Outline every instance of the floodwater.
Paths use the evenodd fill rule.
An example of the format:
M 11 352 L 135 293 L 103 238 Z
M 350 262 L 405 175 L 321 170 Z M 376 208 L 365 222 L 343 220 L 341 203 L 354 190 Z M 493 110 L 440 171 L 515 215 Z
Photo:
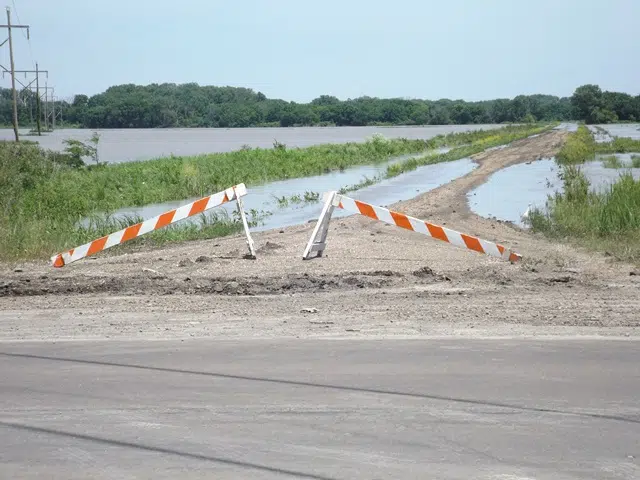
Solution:
M 562 123 L 553 129 L 558 130 L 565 130 L 569 132 L 573 132 L 577 131 L 578 127 L 578 124 L 568 122 L 570 123 Z
M 527 209 L 529 205 L 544 208 L 549 195 L 562 190 L 563 185 L 561 180 L 558 176 L 560 168 L 553 159 L 543 159 L 526 164 L 519 164 L 494 173 L 487 182 L 471 192 L 467 195 L 470 207 L 475 214 L 488 218 L 493 217 L 506 221 L 510 221 L 517 225 L 524 227 L 521 216 Z M 636 179 L 640 179 L 640 168 L 609 169 L 602 166 L 602 155 L 580 167 L 590 181 L 592 189 L 601 190 L 608 187 L 619 179 L 621 173 L 630 171 Z M 624 164 L 630 165 L 631 159 L 631 154 L 616 154 Z
M 596 125 L 599 127 L 607 131 L 611 136 L 616 137 L 628 137 L 636 140 L 640 140 L 640 124 L 636 123 L 634 124 L 612 124 Z
M 607 143 L 613 141 L 613 137 L 605 130 L 601 130 L 590 124 L 588 127 L 596 142 L 597 143 Z
M 318 218 L 322 207 L 321 199 L 324 192 L 335 190 L 361 182 L 365 177 L 372 178 L 379 175 L 384 175 L 388 166 L 413 156 L 408 155 L 377 165 L 356 167 L 323 175 L 272 182 L 264 185 L 248 187 L 249 193 L 243 200 L 246 211 L 268 212 L 254 231 L 266 230 L 307 223 Z M 449 182 L 473 170 L 476 166 L 470 159 L 466 158 L 457 161 L 424 166 L 417 169 L 346 194 L 353 198 L 382 206 L 409 199 Z M 190 199 L 178 202 L 170 202 L 134 208 L 124 208 L 114 213 L 111 217 L 139 216 L 143 218 L 150 218 L 195 200 Z M 284 196 L 290 197 L 297 195 L 303 198 L 306 192 L 317 192 L 320 196 L 320 200 L 306 203 L 290 203 L 282 207 L 275 198 Z M 231 216 L 237 205 L 233 202 L 212 211 L 217 212 L 224 211 Z M 339 217 L 352 215 L 338 208 L 333 215 Z M 198 216 L 184 221 L 200 222 Z
M 361 142 L 375 134 L 381 134 L 388 138 L 429 139 L 436 135 L 502 127 L 502 125 L 488 125 L 409 126 L 389 127 L 302 127 L 280 128 L 248 128 L 216 129 L 210 128 L 194 129 L 114 129 L 96 130 L 101 136 L 98 149 L 101 162 L 113 163 L 145 160 L 173 155 L 182 156 L 235 151 L 246 145 L 251 147 L 272 148 L 275 140 L 290 147 L 306 147 L 319 144 Z M 43 148 L 61 151 L 64 147 L 63 140 L 70 138 L 88 142 L 94 130 L 82 129 L 62 129 L 40 136 L 25 136 L 21 138 L 38 142 Z M 9 140 L 13 138 L 13 130 L 0 128 L 0 140 Z M 23 135 L 29 132 L 24 130 Z
M 285 180 L 249 188 L 249 195 L 243 199 L 247 211 L 255 210 L 262 223 L 252 230 L 264 230 L 302 224 L 317 219 L 322 206 L 320 201 L 294 203 L 289 199 L 293 196 L 304 198 L 306 192 L 322 193 L 357 184 L 365 179 L 384 175 L 388 166 L 413 156 L 405 155 L 377 165 L 359 166 L 318 176 Z M 559 169 L 553 158 L 510 167 L 496 173 L 483 185 L 468 194 L 470 207 L 478 215 L 497 218 L 523 226 L 521 216 L 530 204 L 544 208 L 548 196 L 562 189 L 562 182 L 558 177 Z M 437 134 L 458 131 L 467 127 L 418 127 L 376 128 L 370 127 L 265 129 L 138 130 L 104 131 L 117 135 L 141 132 L 151 135 L 166 133 L 175 140 L 182 135 L 200 137 L 202 145 L 213 145 L 205 148 L 234 149 L 240 133 L 250 138 L 252 133 L 260 132 L 252 137 L 254 146 L 270 146 L 264 135 L 285 132 L 294 138 L 297 131 L 298 137 L 289 145 L 302 146 L 318 143 L 363 140 L 374 133 L 383 133 L 386 137 L 428 138 Z M 415 170 L 348 193 L 349 197 L 383 206 L 410 199 L 471 172 L 476 166 L 469 158 L 456 161 L 421 167 Z M 130 216 L 150 218 L 195 200 L 194 199 L 122 209 L 112 214 L 115 219 Z M 581 166 L 594 187 L 601 188 L 610 185 L 619 178 L 621 170 L 604 168 L 600 159 Z M 605 125 L 617 135 L 633 136 L 637 125 Z M 203 137 L 208 134 L 219 135 L 232 131 L 226 141 L 219 144 L 211 144 Z M 232 214 L 237 205 L 233 202 L 212 211 Z M 577 130 L 577 124 L 565 123 L 555 128 L 571 131 Z M 631 154 L 617 154 L 624 164 L 631 165 Z M 284 195 L 290 200 L 283 207 L 276 199 Z M 347 211 L 336 210 L 335 217 L 350 215 Z M 624 169 L 631 171 L 636 178 L 640 177 L 640 169 Z M 279 135 L 278 141 L 287 143 L 287 136 Z M 184 220 L 198 223 L 198 217 Z

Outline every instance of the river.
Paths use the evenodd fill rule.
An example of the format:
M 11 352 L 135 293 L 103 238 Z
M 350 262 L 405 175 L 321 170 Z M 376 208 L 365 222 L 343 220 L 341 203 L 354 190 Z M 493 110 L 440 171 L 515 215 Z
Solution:
M 99 153 L 101 161 L 112 163 L 145 160 L 173 155 L 182 156 L 239 150 L 244 144 L 252 147 L 271 148 L 275 140 L 290 147 L 307 147 L 312 145 L 332 143 L 362 142 L 377 133 L 389 138 L 427 139 L 442 134 L 483 129 L 497 128 L 501 125 L 448 125 L 446 126 L 354 127 L 299 127 L 283 128 L 187 129 L 115 129 L 95 130 L 100 134 Z M 36 141 L 44 148 L 56 150 L 64 149 L 63 140 L 72 138 L 87 142 L 94 130 L 82 129 L 61 129 L 41 136 L 27 136 L 28 130 L 22 130 L 22 139 Z M 0 128 L 0 140 L 13 140 L 13 130 Z

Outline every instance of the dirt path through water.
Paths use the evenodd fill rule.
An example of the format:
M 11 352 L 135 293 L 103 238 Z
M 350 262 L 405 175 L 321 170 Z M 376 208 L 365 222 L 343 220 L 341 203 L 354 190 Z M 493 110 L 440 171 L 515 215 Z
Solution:
M 146 338 L 150 339 L 219 336 L 300 336 L 361 337 L 453 335 L 637 335 L 640 331 L 640 278 L 631 266 L 612 262 L 610 258 L 546 240 L 510 225 L 476 216 L 470 210 L 465 195 L 495 172 L 510 165 L 555 155 L 567 133 L 554 130 L 537 137 L 519 141 L 504 149 L 482 153 L 474 158 L 480 168 L 433 191 L 393 206 L 396 210 L 510 246 L 524 255 L 525 260 L 516 266 L 360 217 L 333 220 L 325 258 L 302 262 L 301 254 L 313 228 L 311 224 L 254 234 L 259 253 L 257 261 L 243 260 L 244 242 L 242 236 L 174 245 L 163 249 L 103 255 L 54 270 L 45 263 L 0 267 L 0 339 Z

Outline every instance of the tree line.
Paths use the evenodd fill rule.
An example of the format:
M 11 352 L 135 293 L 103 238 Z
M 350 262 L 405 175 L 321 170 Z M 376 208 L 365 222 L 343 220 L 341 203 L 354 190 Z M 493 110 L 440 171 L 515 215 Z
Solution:
M 299 103 L 267 98 L 264 94 L 247 88 L 204 86 L 191 84 L 154 84 L 143 86 L 130 84 L 111 87 L 104 92 L 93 96 L 75 95 L 72 101 L 58 101 L 55 105 L 65 124 L 86 128 L 105 128 L 236 127 L 276 126 L 280 127 L 301 126 L 426 125 L 461 124 L 495 124 L 517 122 L 559 121 L 576 120 L 588 123 L 608 123 L 622 121 L 640 121 L 640 95 L 635 97 L 625 93 L 602 91 L 597 85 L 585 85 L 578 88 L 570 98 L 547 95 L 520 95 L 512 99 L 499 99 L 475 102 L 444 99 L 434 101 L 414 99 L 361 97 L 342 101 L 333 96 L 323 95 L 308 103 Z M 35 96 L 28 91 L 20 96 L 19 121 L 21 125 L 33 125 L 35 112 Z M 0 124 L 11 125 L 11 90 L 0 88 Z

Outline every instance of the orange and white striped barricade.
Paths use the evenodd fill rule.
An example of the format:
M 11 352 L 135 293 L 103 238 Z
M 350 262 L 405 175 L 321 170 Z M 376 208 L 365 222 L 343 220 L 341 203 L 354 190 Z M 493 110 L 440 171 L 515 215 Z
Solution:
M 251 237 L 242 199 L 248 193 L 245 184 L 239 184 L 225 190 L 195 201 L 119 231 L 92 241 L 88 243 L 51 257 L 52 266 L 59 268 L 112 247 L 126 242 L 185 219 L 202 213 L 226 203 L 235 200 L 236 202 L 246 236 L 250 258 L 256 258 L 254 243 Z
M 412 217 L 377 206 L 365 203 L 337 193 L 333 191 L 323 194 L 324 205 L 317 223 L 303 255 L 303 261 L 312 258 L 312 253 L 316 251 L 317 257 L 321 257 L 326 247 L 326 242 L 331 216 L 336 207 L 409 230 L 429 236 L 456 246 L 509 261 L 513 263 L 521 260 L 522 256 L 499 244 L 462 233 Z

